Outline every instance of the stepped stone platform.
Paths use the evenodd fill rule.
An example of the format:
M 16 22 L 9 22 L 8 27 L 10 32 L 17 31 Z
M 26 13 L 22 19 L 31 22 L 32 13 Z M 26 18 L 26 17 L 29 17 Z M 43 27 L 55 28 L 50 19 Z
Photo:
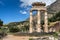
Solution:
M 53 35 L 55 33 L 53 32 L 47 33 L 43 32 L 39 33 L 35 32 L 31 33 L 19 33 L 21 32 L 13 34 L 16 36 L 40 36 L 49 35 Z
M 1 40 L 30 40 L 28 39 L 37 40 L 54 40 L 55 39 L 56 40 L 56 38 L 55 38 L 52 36 L 53 37 L 49 36 L 43 36 L 39 37 L 35 36 L 19 36 L 11 35 L 7 35 L 6 37 Z M 57 40 L 58 40 L 58 39 L 57 38 Z
M 37 40 L 50 40 L 51 38 L 51 40 L 56 39 L 51 35 L 55 34 L 53 32 L 51 33 L 36 33 L 38 32 L 34 33 L 36 32 L 30 33 L 22 33 L 18 32 L 20 33 L 9 34 L 4 38 L 2 39 L 5 40 L 30 40 L 28 39 Z M 54 39 L 52 39 L 52 38 L 53 38 Z

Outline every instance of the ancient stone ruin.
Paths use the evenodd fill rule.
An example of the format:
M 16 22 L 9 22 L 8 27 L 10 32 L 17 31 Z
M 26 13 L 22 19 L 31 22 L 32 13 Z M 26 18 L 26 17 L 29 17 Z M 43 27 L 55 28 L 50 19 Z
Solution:
M 31 33 L 35 31 L 35 32 L 39 32 L 39 33 L 43 30 L 41 30 L 41 15 L 42 13 L 40 12 L 43 12 L 44 16 L 43 15 L 42 17 L 44 17 L 44 32 L 48 33 L 48 22 L 47 17 L 48 19 L 47 14 L 47 8 L 44 6 L 47 4 L 40 2 L 36 2 L 32 4 L 32 7 L 30 11 L 30 30 L 29 28 L 30 31 L 29 32 Z M 31 12 L 36 11 L 37 11 L 36 18 L 36 22 L 34 21 L 35 19 L 33 17 L 33 13 Z M 35 26 L 35 30 L 34 28 Z

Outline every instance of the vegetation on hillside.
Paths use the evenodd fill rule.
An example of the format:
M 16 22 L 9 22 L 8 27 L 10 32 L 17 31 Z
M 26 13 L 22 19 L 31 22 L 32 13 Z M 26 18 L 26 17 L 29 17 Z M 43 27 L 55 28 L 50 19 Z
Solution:
M 3 25 L 6 26 L 7 26 L 10 32 L 25 32 L 29 30 L 29 22 L 27 21 L 23 21 L 21 22 L 12 22 L 7 25 Z
M 60 21 L 60 12 L 59 12 L 58 13 L 57 12 L 54 16 L 47 21 L 51 22 Z

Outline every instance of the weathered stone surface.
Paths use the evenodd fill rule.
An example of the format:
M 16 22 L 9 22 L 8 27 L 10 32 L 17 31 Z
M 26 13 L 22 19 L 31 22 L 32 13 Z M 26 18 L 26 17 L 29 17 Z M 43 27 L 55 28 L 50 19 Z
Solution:
M 56 0 L 55 2 L 50 5 L 47 9 L 48 9 L 48 13 L 56 13 L 60 11 L 60 0 Z

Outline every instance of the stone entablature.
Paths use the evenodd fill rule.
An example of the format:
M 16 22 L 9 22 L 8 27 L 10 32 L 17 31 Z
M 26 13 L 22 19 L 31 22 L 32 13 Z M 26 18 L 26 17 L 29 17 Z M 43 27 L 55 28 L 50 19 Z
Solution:
M 40 6 L 31 8 L 31 11 L 37 10 L 38 12 L 38 10 L 42 11 L 46 11 L 47 10 L 46 7 L 38 7 Z
M 40 2 L 36 2 L 32 3 L 32 6 L 45 6 L 47 4 Z

